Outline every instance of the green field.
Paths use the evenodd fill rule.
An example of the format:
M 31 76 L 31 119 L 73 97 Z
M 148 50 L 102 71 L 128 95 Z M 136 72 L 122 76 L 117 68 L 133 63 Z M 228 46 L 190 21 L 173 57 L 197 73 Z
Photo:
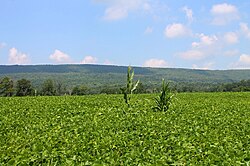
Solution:
M 250 162 L 250 93 L 182 93 L 177 95 L 177 99 L 174 106 L 167 112 L 156 112 L 152 111 L 155 95 L 135 95 L 132 99 L 132 108 L 127 109 L 123 102 L 123 95 L 99 95 L 75 97 L 71 96 L 55 97 L 24 97 L 0 98 L 0 165 L 172 165 L 248 165 Z

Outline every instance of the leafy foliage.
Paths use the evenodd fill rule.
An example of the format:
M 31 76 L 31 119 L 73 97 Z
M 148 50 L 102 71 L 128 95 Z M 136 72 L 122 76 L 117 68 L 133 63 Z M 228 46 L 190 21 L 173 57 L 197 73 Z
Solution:
M 34 91 L 33 89 L 30 81 L 25 79 L 22 79 L 17 81 L 16 90 L 16 96 L 24 96 L 33 95 L 31 94 L 35 92 Z
M 54 83 L 52 79 L 49 79 L 45 80 L 42 86 L 42 90 L 41 91 L 42 95 L 50 96 L 54 96 L 56 93 L 56 91 Z
M 147 93 L 147 89 L 146 88 L 142 83 L 143 82 L 139 82 L 135 91 L 136 94 L 140 94 Z
M 159 112 L 155 112 L 150 109 L 153 105 L 152 95 L 134 95 L 137 104 L 132 101 L 133 107 L 130 112 L 124 114 L 119 106 L 122 101 L 122 95 L 104 95 L 48 97 L 0 98 L 0 165 L 247 165 L 250 160 L 250 151 L 249 140 L 250 126 L 249 122 L 250 112 L 250 93 L 183 93 L 178 95 L 179 104 L 176 105 L 175 111 Z
M 2 79 L 0 79 L 0 96 L 2 96 L 9 97 L 14 95 L 14 84 L 13 79 L 12 81 L 9 77 L 5 77 Z
M 72 95 L 84 95 L 88 94 L 88 87 L 81 85 L 83 86 L 78 86 L 74 87 L 72 91 Z
M 240 82 L 236 82 L 227 84 L 220 85 L 218 89 L 219 91 L 230 92 L 228 91 L 233 92 L 243 92 L 250 91 L 250 79 L 248 80 L 241 80 Z
M 69 93 L 66 86 L 60 81 L 57 81 L 55 84 L 56 95 L 59 96 L 67 94 L 69 94 Z
M 129 66 L 127 72 L 127 83 L 125 88 L 121 88 L 121 90 L 124 96 L 124 100 L 127 105 L 130 106 L 130 100 L 133 93 L 136 89 L 139 83 L 139 79 L 135 84 L 133 82 L 134 72 L 131 66 Z

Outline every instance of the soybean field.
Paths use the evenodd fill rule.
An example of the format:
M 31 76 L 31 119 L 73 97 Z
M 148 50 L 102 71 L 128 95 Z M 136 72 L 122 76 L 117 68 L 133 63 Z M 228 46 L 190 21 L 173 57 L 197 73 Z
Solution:
M 0 98 L 0 165 L 96 165 L 249 165 L 250 161 L 250 93 L 181 93 L 176 95 L 176 100 L 167 112 L 153 111 L 155 95 L 147 94 L 133 95 L 131 99 L 131 107 L 128 108 L 124 103 L 122 95 L 100 95 L 78 96 L 42 97 L 18 97 Z

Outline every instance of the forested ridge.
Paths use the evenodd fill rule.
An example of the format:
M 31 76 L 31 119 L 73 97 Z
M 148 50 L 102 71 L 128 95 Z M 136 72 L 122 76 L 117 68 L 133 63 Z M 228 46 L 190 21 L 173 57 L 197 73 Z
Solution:
M 10 65 L 12 66 L 4 65 L 0 65 L 0 79 L 2 88 L 4 83 L 9 82 L 9 86 L 13 87 L 12 93 L 7 95 L 19 95 L 18 88 L 20 85 L 28 84 L 32 90 L 29 90 L 27 95 L 52 95 L 73 94 L 77 95 L 107 93 L 120 93 L 120 90 L 126 80 L 126 76 L 127 66 L 97 65 L 79 65 L 73 64 L 71 65 Z M 157 68 L 133 67 L 135 74 L 135 78 L 141 81 L 137 93 L 152 93 L 159 92 L 159 86 L 162 78 L 170 82 L 171 88 L 179 92 L 204 92 L 227 91 L 249 91 L 250 70 L 201 70 L 189 69 L 167 68 Z M 54 87 L 49 92 L 46 92 L 46 86 Z

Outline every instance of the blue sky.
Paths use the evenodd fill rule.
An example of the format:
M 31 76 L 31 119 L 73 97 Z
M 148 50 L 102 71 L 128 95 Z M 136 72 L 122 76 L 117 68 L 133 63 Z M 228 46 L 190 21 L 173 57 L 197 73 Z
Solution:
M 200 69 L 250 69 L 250 14 L 249 10 L 250 6 L 250 1 L 228 0 L 223 1 L 217 0 L 204 1 L 190 0 L 86 0 L 0 0 L 0 64 L 66 64 L 70 63 L 77 64 L 99 64 L 128 65 L 154 67 L 189 68 Z

